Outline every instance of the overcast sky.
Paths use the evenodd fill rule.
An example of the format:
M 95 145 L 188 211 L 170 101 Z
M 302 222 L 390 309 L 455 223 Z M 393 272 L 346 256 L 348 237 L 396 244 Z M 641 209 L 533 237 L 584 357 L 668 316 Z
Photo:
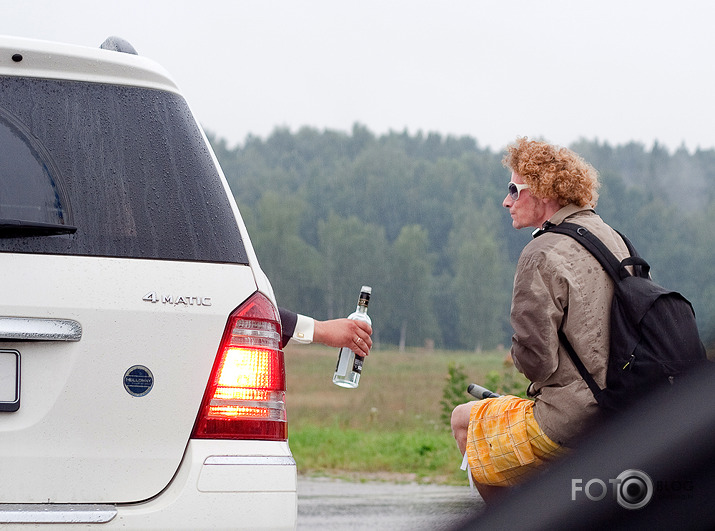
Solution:
M 0 33 L 97 47 L 110 34 L 129 40 L 140 54 L 159 62 L 174 77 L 204 127 L 234 145 L 242 143 L 248 134 L 265 138 L 275 128 L 308 126 L 349 131 L 357 121 L 378 135 L 391 130 L 473 136 L 482 145 L 499 150 L 518 136 L 541 137 L 564 146 L 580 138 L 619 144 L 637 140 L 650 148 L 655 140 L 673 150 L 684 144 L 689 150 L 715 148 L 715 60 L 715 3 L 710 0 L 550 0 L 352 0 L 120 0 L 0 0 Z

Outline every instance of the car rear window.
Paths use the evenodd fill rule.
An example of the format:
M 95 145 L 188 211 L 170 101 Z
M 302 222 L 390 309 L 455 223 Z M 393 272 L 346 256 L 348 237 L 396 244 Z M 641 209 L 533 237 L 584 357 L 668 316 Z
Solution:
M 198 261 L 248 264 L 245 248 L 224 187 L 202 135 L 182 97 L 176 94 L 150 89 L 106 84 L 0 76 L 0 252 L 38 253 Z M 69 230 L 47 231 L 40 236 L 31 231 L 19 232 L 11 228 L 24 225 L 57 226 Z

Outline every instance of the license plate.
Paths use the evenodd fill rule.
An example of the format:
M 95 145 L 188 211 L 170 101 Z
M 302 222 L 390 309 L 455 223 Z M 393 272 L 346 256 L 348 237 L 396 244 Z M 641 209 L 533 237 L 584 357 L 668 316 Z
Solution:
M 20 404 L 20 355 L 18 351 L 14 350 L 0 350 L 0 412 L 9 412 L 18 411 Z

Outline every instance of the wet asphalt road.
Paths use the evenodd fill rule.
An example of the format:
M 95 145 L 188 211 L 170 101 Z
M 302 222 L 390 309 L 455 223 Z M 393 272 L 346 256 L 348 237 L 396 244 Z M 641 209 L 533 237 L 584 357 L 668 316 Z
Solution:
M 377 482 L 355 483 L 324 478 L 298 478 L 298 531 L 326 530 L 337 531 L 353 530 L 388 531 L 451 530 L 484 509 L 484 504 L 477 494 L 471 492 L 469 486 L 461 487 L 434 485 L 400 484 Z

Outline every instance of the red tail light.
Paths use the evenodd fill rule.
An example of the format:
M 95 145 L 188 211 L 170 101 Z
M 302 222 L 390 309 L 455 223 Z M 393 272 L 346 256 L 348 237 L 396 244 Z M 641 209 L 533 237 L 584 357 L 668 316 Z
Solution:
M 286 382 L 283 353 L 280 349 L 281 332 L 279 315 L 274 305 L 263 295 L 257 292 L 230 316 L 213 368 L 192 437 L 207 439 L 244 439 L 287 440 L 285 397 Z

